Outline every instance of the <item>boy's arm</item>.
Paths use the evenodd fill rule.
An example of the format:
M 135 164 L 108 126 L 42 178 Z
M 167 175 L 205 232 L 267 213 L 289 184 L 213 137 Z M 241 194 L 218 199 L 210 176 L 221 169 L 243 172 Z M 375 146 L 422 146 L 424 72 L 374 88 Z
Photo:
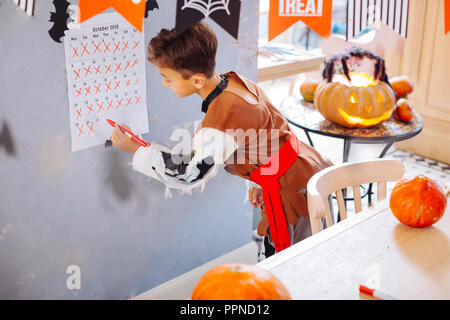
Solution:
M 134 170 L 161 181 L 168 187 L 183 190 L 192 189 L 201 186 L 217 172 L 217 165 L 225 163 L 229 156 L 233 154 L 237 147 L 234 138 L 217 129 L 205 127 L 197 131 L 193 138 L 193 156 L 185 156 L 182 160 L 179 155 L 172 154 L 171 150 L 163 146 L 153 143 L 148 148 L 140 147 L 134 155 L 132 165 Z

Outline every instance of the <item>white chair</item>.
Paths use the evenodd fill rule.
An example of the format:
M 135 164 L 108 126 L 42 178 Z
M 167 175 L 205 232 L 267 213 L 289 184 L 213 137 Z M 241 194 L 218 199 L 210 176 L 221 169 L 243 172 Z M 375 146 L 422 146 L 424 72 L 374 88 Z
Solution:
M 377 183 L 377 200 L 380 201 L 386 199 L 386 182 L 399 180 L 404 175 L 404 167 L 402 163 L 396 160 L 380 159 L 376 160 L 363 161 L 331 166 L 317 173 L 311 177 L 307 185 L 307 200 L 312 232 L 313 234 L 321 231 L 323 226 L 322 219 L 325 219 L 326 225 L 329 228 L 333 223 L 328 200 L 329 195 L 335 192 L 338 205 L 340 219 L 343 220 L 347 218 L 347 214 L 342 189 L 352 186 L 355 209 L 355 213 L 362 212 L 362 203 L 360 189 L 360 185 L 372 183 Z

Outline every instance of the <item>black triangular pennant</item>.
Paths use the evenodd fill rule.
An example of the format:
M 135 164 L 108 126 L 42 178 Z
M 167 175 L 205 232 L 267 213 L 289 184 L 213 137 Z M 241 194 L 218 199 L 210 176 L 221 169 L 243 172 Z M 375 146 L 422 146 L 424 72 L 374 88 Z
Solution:
M 226 31 L 235 38 L 237 39 L 238 35 L 240 14 L 241 0 L 177 0 L 177 7 L 175 31 L 177 35 L 181 33 L 199 21 L 207 17 L 209 17 L 221 26 Z

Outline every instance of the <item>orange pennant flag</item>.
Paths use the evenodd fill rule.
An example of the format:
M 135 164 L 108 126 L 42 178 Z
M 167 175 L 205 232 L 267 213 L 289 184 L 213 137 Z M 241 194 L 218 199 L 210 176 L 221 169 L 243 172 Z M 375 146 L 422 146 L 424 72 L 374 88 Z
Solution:
M 445 34 L 447 34 L 450 30 L 450 0 L 445 0 L 445 7 L 444 11 L 445 15 L 444 20 L 445 18 Z
M 80 18 L 79 24 L 102 12 L 111 7 L 115 9 L 119 13 L 131 24 L 138 30 L 142 33 L 143 25 L 143 21 L 145 13 L 146 1 L 144 0 L 79 0 L 79 9 L 80 15 L 79 20 Z
M 323 37 L 328 37 L 331 32 L 332 0 L 270 0 L 269 17 L 269 29 L 268 40 L 270 41 L 295 23 L 300 20 L 306 24 L 310 28 Z

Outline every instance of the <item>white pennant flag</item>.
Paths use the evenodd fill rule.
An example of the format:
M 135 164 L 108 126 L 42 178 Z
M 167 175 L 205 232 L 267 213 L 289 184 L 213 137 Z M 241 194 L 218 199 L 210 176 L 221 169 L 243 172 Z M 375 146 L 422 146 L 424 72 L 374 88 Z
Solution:
M 373 25 L 376 21 L 380 21 L 394 30 L 406 39 L 407 36 L 408 22 L 409 0 L 348 0 L 347 5 L 347 32 L 346 37 L 348 41 L 357 35 L 367 27 Z

